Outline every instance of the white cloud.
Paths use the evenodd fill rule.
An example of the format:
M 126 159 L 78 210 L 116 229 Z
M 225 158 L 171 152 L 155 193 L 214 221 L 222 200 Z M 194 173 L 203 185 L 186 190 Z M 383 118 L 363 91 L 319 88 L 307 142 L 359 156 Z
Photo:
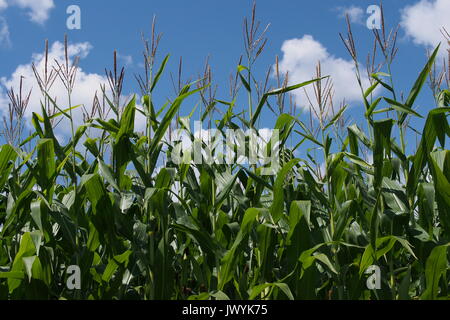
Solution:
M 124 67 L 129 67 L 133 65 L 133 57 L 130 55 L 124 55 L 118 54 L 118 59 L 122 61 L 124 65 Z
M 37 54 L 33 54 L 30 62 L 23 65 L 19 65 L 16 69 L 10 76 L 0 78 L 0 119 L 7 114 L 7 108 L 9 101 L 6 90 L 7 89 L 13 88 L 17 94 L 21 77 L 24 76 L 23 85 L 23 90 L 24 94 L 32 90 L 28 107 L 25 114 L 25 120 L 27 125 L 31 130 L 31 120 L 33 112 L 41 114 L 41 101 L 44 100 L 32 69 L 33 62 L 41 75 L 45 67 L 45 56 L 43 52 Z M 111 97 L 106 76 L 95 73 L 89 73 L 79 68 L 76 75 L 76 79 L 72 96 L 72 106 L 84 105 L 87 111 L 91 111 L 94 98 L 96 91 L 101 102 L 102 92 L 100 85 L 106 84 L 107 95 Z M 68 101 L 66 89 L 58 76 L 49 93 L 52 98 L 56 100 L 58 106 L 63 109 L 68 108 Z M 48 71 L 52 70 L 56 65 L 55 60 L 59 61 L 60 63 L 64 61 L 64 44 L 60 42 L 55 42 L 50 46 L 48 58 L 49 64 Z M 68 54 L 71 61 L 77 56 L 83 59 L 87 57 L 92 49 L 92 45 L 87 42 L 79 43 L 70 44 L 68 48 Z M 66 142 L 71 133 L 69 121 L 65 118 L 55 129 L 55 134 L 60 142 Z M 141 113 L 136 111 L 135 122 L 135 130 L 138 132 L 144 131 L 146 126 L 146 119 Z M 83 124 L 83 112 L 82 107 L 72 110 L 75 128 Z M 127 103 L 131 100 L 132 94 L 121 97 L 121 105 Z M 99 133 L 94 129 L 90 131 L 91 137 L 94 137 Z M 136 96 L 137 108 L 144 109 L 139 104 L 139 97 Z M 112 111 L 108 113 L 108 118 L 115 117 L 115 115 Z
M 10 40 L 10 36 L 9 27 L 5 18 L 0 16 L 0 46 L 10 46 L 11 42 Z M 1 6 L 1 1 L 0 4 Z
M 20 8 L 28 11 L 28 15 L 30 18 L 30 20 L 36 23 L 41 24 L 45 23 L 49 17 L 51 11 L 55 6 L 53 0 L 8 0 L 8 4 L 16 6 Z M 7 2 L 4 0 L 0 0 L 4 2 Z M 2 5 L 0 1 L 0 6 Z
M 450 32 L 450 22 L 449 18 L 450 14 L 450 0 L 421 0 L 415 4 L 406 7 L 402 9 L 401 20 L 401 25 L 404 29 L 407 35 L 413 39 L 414 43 L 428 47 L 434 47 L 440 42 L 444 40 L 441 30 L 443 27 Z M 440 52 L 444 53 L 445 49 Z
M 0 11 L 1 11 L 7 8 L 8 6 L 7 2 L 5 1 L 7 0 L 0 0 Z
M 11 6 L 15 6 L 20 8 L 26 10 L 29 17 L 32 22 L 43 25 L 48 19 L 50 15 L 50 11 L 55 7 L 53 0 L 0 0 L 0 12 L 4 11 Z M 0 15 L 0 46 L 11 46 L 9 27 L 6 18 Z
M 9 46 L 10 44 L 10 36 L 9 27 L 6 20 L 3 16 L 0 16 L 0 46 L 5 46 L 3 45 Z M 8 7 L 6 0 L 0 0 L 0 12 L 4 10 Z
M 344 100 L 349 103 L 361 100 L 361 92 L 357 83 L 354 63 L 350 60 L 339 58 L 329 53 L 327 49 L 310 35 L 305 35 L 301 38 L 287 40 L 283 43 L 282 48 L 283 56 L 279 65 L 280 71 L 284 73 L 289 72 L 289 80 L 290 84 L 294 84 L 310 80 L 315 78 L 316 70 L 316 65 L 320 60 L 323 77 L 329 75 L 333 81 L 334 95 L 333 97 L 334 105 L 337 106 Z M 313 103 L 314 101 L 314 93 L 313 88 L 310 84 L 306 89 L 300 89 L 293 91 L 297 104 L 304 109 L 309 109 L 309 103 L 305 94 L 305 90 Z M 370 85 L 367 76 L 362 75 L 363 86 L 367 88 Z
M 361 7 L 353 6 L 353 5 L 349 7 L 338 7 L 337 10 L 339 13 L 340 18 L 344 18 L 348 15 L 351 23 L 352 22 L 353 23 L 364 24 L 364 11 Z
M 41 105 L 42 95 L 32 69 L 32 62 L 36 65 L 37 70 L 41 73 L 44 69 L 45 63 L 45 57 L 43 53 L 33 54 L 31 63 L 18 66 L 14 72 L 8 77 L 4 77 L 0 79 L 1 84 L 8 89 L 12 87 L 17 93 L 21 77 L 24 77 L 23 91 L 27 92 L 32 89 L 30 100 L 25 116 L 29 125 L 33 112 L 41 114 Z M 88 73 L 79 68 L 77 74 L 72 97 L 72 106 L 83 104 L 90 111 L 96 90 L 101 94 L 100 84 L 108 83 L 106 77 L 95 73 Z M 55 82 L 49 93 L 52 98 L 57 98 L 57 103 L 59 107 L 64 109 L 68 107 L 68 100 L 66 90 L 59 77 Z M 55 42 L 49 49 L 49 71 L 52 67 L 56 67 L 55 59 L 60 62 L 64 61 L 64 45 L 60 42 Z M 68 54 L 71 61 L 76 55 L 83 59 L 88 55 L 93 46 L 86 42 L 84 43 L 77 43 L 69 45 Z M 72 111 L 76 125 L 80 125 L 83 119 L 81 107 Z M 66 135 L 70 134 L 70 126 L 63 122 L 57 128 L 57 133 L 61 135 Z M 4 102 L 8 100 L 5 91 L 0 91 L 0 102 Z M 2 103 L 2 109 L 0 109 L 0 113 L 5 114 L 7 104 Z

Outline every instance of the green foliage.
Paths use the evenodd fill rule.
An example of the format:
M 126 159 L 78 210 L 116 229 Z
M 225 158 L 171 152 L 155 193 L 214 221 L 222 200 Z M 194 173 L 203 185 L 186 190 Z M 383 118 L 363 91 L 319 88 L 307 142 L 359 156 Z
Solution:
M 332 136 L 345 114 L 347 105 L 322 122 L 318 133 L 307 127 L 298 115 L 279 112 L 275 126 L 280 132 L 280 166 L 273 176 L 261 175 L 264 165 L 202 163 L 176 164 L 169 158 L 174 147 L 169 143 L 173 122 L 178 123 L 193 137 L 189 124 L 194 112 L 186 117 L 180 117 L 181 104 L 187 99 L 198 97 L 203 102 L 210 83 L 194 82 L 181 87 L 176 98 L 155 109 L 152 96 L 168 62 L 166 56 L 142 99 L 142 111 L 134 96 L 122 108 L 107 99 L 117 119 L 96 118 L 89 120 L 73 132 L 71 139 L 65 146 L 54 135 L 52 121 L 60 117 L 72 118 L 71 107 L 51 116 L 42 107 L 42 115 L 33 114 L 32 123 L 37 133 L 17 147 L 5 143 L 0 149 L 0 299 L 420 299 L 446 299 L 450 297 L 448 257 L 450 238 L 450 153 L 445 147 L 449 132 L 449 90 L 440 91 L 437 98 L 438 106 L 428 113 L 416 153 L 408 155 L 404 146 L 405 123 L 411 116 L 422 117 L 414 110 L 415 102 L 433 65 L 438 47 L 414 84 L 406 102 L 396 101 L 394 88 L 381 80 L 382 73 L 374 74 L 372 87 L 362 90 L 368 127 L 364 130 L 354 124 L 347 126 L 344 137 Z M 207 120 L 217 102 L 229 108 L 216 123 L 221 133 L 228 129 L 254 129 L 266 107 L 271 109 L 271 98 L 281 99 L 291 91 L 326 81 L 326 77 L 318 77 L 314 80 L 261 93 L 255 112 L 238 113 L 235 98 L 230 102 L 213 99 L 200 117 Z M 251 100 L 258 88 L 248 67 L 240 65 L 237 74 Z M 382 286 L 378 291 L 366 288 L 366 270 L 373 265 L 380 266 Z M 323 152 L 323 175 L 319 170 L 321 161 L 305 148 L 308 159 L 294 158 L 295 151 L 304 143 L 309 143 Z M 80 266 L 81 290 L 69 290 L 67 268 L 72 265 Z M 388 110 L 397 112 L 398 119 L 372 119 L 383 100 L 389 105 Z M 146 133 L 135 132 L 135 122 L 137 111 L 146 117 Z M 372 97 L 378 84 L 394 93 L 393 97 Z M 373 161 L 363 158 L 362 151 L 373 155 Z

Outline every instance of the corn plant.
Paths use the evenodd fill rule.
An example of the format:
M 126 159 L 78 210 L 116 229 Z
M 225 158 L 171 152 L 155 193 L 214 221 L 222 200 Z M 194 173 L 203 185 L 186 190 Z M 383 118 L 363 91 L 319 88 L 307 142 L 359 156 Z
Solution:
M 278 74 L 278 89 L 268 88 L 268 80 L 259 83 L 253 76 L 255 62 L 266 44 L 264 28 L 260 34 L 253 10 L 252 18 L 244 23 L 246 60 L 241 58 L 231 82 L 231 98 L 216 99 L 210 68 L 197 80 L 183 85 L 179 78 L 175 97 L 160 106 L 155 105 L 158 85 L 170 59 L 167 55 L 158 66 L 156 55 L 160 38 L 152 29 L 152 41 L 145 41 L 144 75 L 136 76 L 142 96 L 121 97 L 125 71 L 118 68 L 115 58 L 113 71 L 107 71 L 110 88 L 102 87 L 102 97 L 96 99 L 83 124 L 76 127 L 72 115 L 82 107 L 70 105 L 77 65 L 67 58 L 50 72 L 35 70 L 42 93 L 42 109 L 31 117 L 33 134 L 24 138 L 23 111 L 27 107 L 29 95 L 11 91 L 10 122 L 6 118 L 4 130 L 10 137 L 0 150 L 0 299 L 178 299 L 182 300 L 231 299 L 449 299 L 448 247 L 450 243 L 450 153 L 445 144 L 449 135 L 450 91 L 440 82 L 434 81 L 435 106 L 426 114 L 416 108 L 416 100 L 434 69 L 439 46 L 432 52 L 404 100 L 395 89 L 391 66 L 395 53 L 395 33 L 387 39 L 384 32 L 374 34 L 383 58 L 380 67 L 367 68 L 372 85 L 364 89 L 351 27 L 342 38 L 355 63 L 362 96 L 362 105 L 351 107 L 363 112 L 367 125 L 362 127 L 345 120 L 347 106 L 333 109 L 331 94 L 332 81 L 318 68 L 314 80 L 292 85 Z M 272 176 L 261 174 L 266 165 L 230 163 L 177 163 L 172 159 L 175 150 L 170 137 L 175 127 L 183 130 L 192 141 L 196 140 L 192 122 L 196 116 L 225 135 L 227 129 L 257 129 L 262 118 L 269 110 L 276 118 L 274 129 L 278 130 L 280 167 Z M 311 108 L 310 115 L 298 113 L 293 105 L 285 113 L 285 104 L 293 90 L 301 90 L 309 85 L 315 89 L 319 108 Z M 67 87 L 69 106 L 59 105 L 47 92 L 54 81 L 63 81 Z M 64 144 L 56 138 L 55 127 L 62 120 L 71 123 L 71 138 Z M 367 271 L 374 267 L 379 269 L 379 287 L 367 286 Z M 415 132 L 420 139 L 414 151 L 408 154 L 407 132 Z M 182 115 L 186 99 L 197 102 L 201 110 Z M 146 118 L 146 132 L 135 131 L 135 118 L 138 113 Z M 425 118 L 423 129 L 412 128 L 408 122 L 413 117 Z M 79 269 L 79 281 L 73 282 L 72 266 Z M 200 149 L 212 148 L 201 141 Z

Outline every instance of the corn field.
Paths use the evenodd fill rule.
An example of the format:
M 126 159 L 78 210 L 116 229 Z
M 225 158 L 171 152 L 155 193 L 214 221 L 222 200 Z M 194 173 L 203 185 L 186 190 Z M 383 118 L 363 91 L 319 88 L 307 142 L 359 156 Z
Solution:
M 360 64 L 351 27 L 341 37 L 355 65 L 355 76 L 361 88 L 361 103 L 352 107 L 332 103 L 332 81 L 317 64 L 317 72 L 311 81 L 291 85 L 287 76 L 275 71 L 277 85 L 271 85 L 269 75 L 261 81 L 254 77 L 258 57 L 267 45 L 264 29 L 258 28 L 253 11 L 252 17 L 244 22 L 245 50 L 230 81 L 230 97 L 218 97 L 209 64 L 197 80 L 186 83 L 178 79 L 177 94 L 163 105 L 154 103 L 167 65 L 173 62 L 168 55 L 158 60 L 159 36 L 152 27 L 151 40 L 144 42 L 144 74 L 136 77 L 139 94 L 127 96 L 122 95 L 125 70 L 117 66 L 116 54 L 112 71 L 107 71 L 108 81 L 90 108 L 70 104 L 78 65 L 68 57 L 66 40 L 66 61 L 49 62 L 44 70 L 34 69 L 42 96 L 40 113 L 33 113 L 31 121 L 24 116 L 29 100 L 28 92 L 10 90 L 9 116 L 4 119 L 2 130 L 4 141 L 0 151 L 0 299 L 137 300 L 311 300 L 373 300 L 450 299 L 449 261 L 450 227 L 450 153 L 446 145 L 449 135 L 450 94 L 448 73 L 437 71 L 437 54 L 446 50 L 444 43 L 431 52 L 421 66 L 416 66 L 418 77 L 410 80 L 410 91 L 402 94 L 395 89 L 395 75 L 390 73 L 396 52 L 396 33 L 375 30 L 373 60 L 380 60 L 366 68 Z M 273 129 L 279 133 L 279 166 L 272 176 L 261 173 L 269 164 L 216 163 L 208 161 L 177 163 L 174 159 L 173 131 L 182 130 L 191 142 L 198 140 L 191 123 L 196 120 L 224 135 L 227 129 L 258 130 L 264 117 L 275 118 Z M 309 112 L 300 112 L 290 100 L 291 92 L 309 87 L 315 92 Z M 54 81 L 61 81 L 66 88 L 69 105 L 62 105 L 48 93 Z M 417 108 L 416 99 L 430 84 L 433 96 L 428 112 Z M 65 142 L 58 138 L 54 129 L 61 123 L 71 126 L 71 135 Z M 351 113 L 362 113 L 366 123 L 358 125 L 347 118 L 351 107 Z M 145 118 L 145 132 L 136 131 L 135 120 L 138 115 Z M 376 287 L 368 286 L 371 270 L 379 270 Z M 365 88 L 360 76 L 365 71 L 370 77 L 370 86 Z M 83 113 L 84 124 L 74 122 L 74 113 Z M 412 127 L 410 119 L 421 119 L 422 128 Z M 200 149 L 215 149 L 200 142 Z M 418 136 L 417 146 L 413 145 L 412 135 Z M 192 112 L 183 113 L 192 104 Z M 244 140 L 248 152 L 249 139 Z

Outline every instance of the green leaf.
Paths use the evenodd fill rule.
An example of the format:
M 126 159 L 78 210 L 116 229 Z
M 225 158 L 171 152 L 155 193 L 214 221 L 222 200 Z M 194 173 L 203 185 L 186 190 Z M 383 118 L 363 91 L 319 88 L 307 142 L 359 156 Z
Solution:
M 249 70 L 247 68 L 241 65 L 239 65 L 238 68 L 238 73 L 239 77 L 247 91 L 250 92 L 252 91 L 249 83 L 248 82 L 241 73 L 241 71 L 245 70 Z
M 324 243 L 318 245 L 313 248 L 303 252 L 298 260 L 302 263 L 301 268 L 302 266 L 302 273 L 301 277 L 308 268 L 313 265 L 314 262 L 319 261 L 325 265 L 332 273 L 337 274 L 338 274 L 338 272 L 329 259 L 328 256 L 322 253 L 315 254 L 316 251 L 320 248 L 326 244 Z
M 20 244 L 19 250 L 14 258 L 12 267 L 11 272 L 15 273 L 18 272 L 24 272 L 23 268 L 25 267 L 24 262 L 22 258 L 31 257 L 37 254 L 36 248 L 35 241 L 34 241 L 31 233 L 27 232 L 22 237 Z M 21 283 L 21 280 L 15 277 L 9 277 L 8 282 L 9 292 L 12 293 L 15 289 L 19 287 Z
M 164 59 L 153 80 L 152 85 L 150 89 L 150 92 L 154 92 L 153 91 L 156 85 L 159 81 L 160 78 L 163 73 L 167 63 L 170 57 L 170 54 L 168 54 Z
M 266 103 L 269 96 L 277 95 L 286 93 L 303 87 L 321 80 L 327 78 L 328 78 L 328 76 L 326 77 L 319 78 L 308 81 L 307 81 L 294 85 L 283 88 L 276 89 L 271 91 L 264 94 L 261 99 L 250 122 L 250 126 L 253 127 L 259 117 L 263 107 Z
M 254 208 L 249 208 L 245 213 L 242 221 L 240 230 L 239 231 L 231 248 L 227 252 L 221 261 L 221 266 L 219 271 L 218 284 L 218 289 L 223 290 L 224 286 L 233 278 L 235 271 L 235 267 L 238 261 L 239 256 L 243 253 L 239 249 L 244 242 L 252 228 L 259 213 L 260 213 L 260 209 Z
M 369 106 L 369 107 L 364 115 L 368 118 L 372 115 L 375 109 L 378 105 L 379 103 L 382 99 L 383 98 L 379 97 L 373 101 Z
M 270 208 L 274 223 L 276 223 L 282 218 L 284 211 L 284 186 L 286 182 L 286 178 L 294 166 L 297 165 L 300 159 L 293 159 L 283 166 L 283 167 L 278 174 L 275 182 L 274 187 L 273 194 L 274 194 L 272 206 Z
M 336 121 L 337 121 L 341 118 L 343 114 L 346 110 L 348 106 L 347 104 L 340 109 L 328 123 L 324 128 L 323 130 L 325 130 L 336 123 Z
M 129 259 L 130 256 L 132 252 L 128 250 L 123 253 L 124 254 L 114 256 L 112 259 L 110 259 L 102 276 L 102 280 L 106 282 L 109 282 L 114 274 L 120 266 L 127 267 Z
M 440 43 L 435 49 L 431 55 L 425 66 L 419 75 L 419 76 L 414 84 L 404 105 L 406 108 L 411 110 L 417 97 L 428 77 L 435 60 L 440 47 Z M 400 119 L 399 123 L 403 123 L 406 118 L 407 114 L 405 112 Z
M 408 175 L 407 186 L 407 190 L 409 197 L 413 197 L 417 188 L 420 176 L 427 162 L 432 162 L 429 159 L 430 155 L 433 150 L 436 140 L 440 135 L 445 134 L 446 128 L 449 125 L 445 114 L 450 112 L 450 108 L 437 108 L 430 111 L 427 118 L 423 131 L 422 138 L 418 148 L 414 156 L 413 164 Z
M 14 165 L 14 161 L 15 161 L 17 157 L 17 153 L 16 152 L 12 146 L 8 144 L 1 146 L 0 151 L 0 189 L 3 189 L 4 186 L 12 169 Z
M 424 118 L 423 117 L 412 109 L 407 107 L 399 102 L 396 101 L 388 98 L 384 97 L 384 100 L 390 104 L 392 108 L 402 113 L 403 114 L 411 114 L 416 116 L 420 118 Z M 403 122 L 402 120 L 398 123 L 401 125 L 402 125 L 404 121 L 403 117 L 402 116 Z
M 264 284 L 258 285 L 252 288 L 250 292 L 249 300 L 253 300 L 257 298 L 264 291 L 268 288 L 272 288 L 276 287 L 283 291 L 283 293 L 287 296 L 289 300 L 295 300 L 293 295 L 288 285 L 284 283 L 266 283 Z
M 373 153 L 375 175 L 374 180 L 374 185 L 377 190 L 381 187 L 382 177 L 384 162 L 385 155 L 390 157 L 391 143 L 391 132 L 393 124 L 393 119 L 384 119 L 386 120 L 374 121 L 374 135 L 375 139 L 374 146 L 374 155 Z
M 110 168 L 105 164 L 103 160 L 99 159 L 97 159 L 99 167 L 99 175 L 103 177 L 112 187 L 116 189 L 116 191 L 120 192 L 120 189 L 118 185 L 117 185 L 112 172 Z
M 130 139 L 134 131 L 134 127 L 136 104 L 135 95 L 125 108 L 123 112 L 120 120 L 120 124 L 119 131 L 116 137 L 113 149 L 114 163 L 115 172 L 118 185 L 121 189 L 126 189 L 127 183 L 129 179 L 125 175 L 125 171 L 128 165 L 131 160 L 131 156 L 130 156 L 133 152 L 131 145 Z
M 440 288 L 439 285 L 440 278 L 445 275 L 448 269 L 447 250 L 450 245 L 450 242 L 449 244 L 438 246 L 433 249 L 431 253 L 426 262 L 425 272 L 426 282 L 426 291 L 422 294 L 421 299 L 428 300 L 433 300 L 438 298 Z
M 39 173 L 38 182 L 42 188 L 42 189 L 47 190 L 53 186 L 56 170 L 55 160 L 55 156 L 53 140 L 49 139 L 40 139 L 37 144 L 38 158 L 38 163 Z
M 401 244 L 413 257 L 417 259 L 417 258 L 412 250 L 411 246 L 407 240 L 399 237 L 393 236 L 385 236 L 387 237 L 377 238 L 376 241 L 376 246 L 377 250 L 375 254 L 372 244 L 367 245 L 361 259 L 360 266 L 360 270 L 359 272 L 360 276 L 375 262 L 382 257 L 391 251 L 394 247 L 397 242 Z

